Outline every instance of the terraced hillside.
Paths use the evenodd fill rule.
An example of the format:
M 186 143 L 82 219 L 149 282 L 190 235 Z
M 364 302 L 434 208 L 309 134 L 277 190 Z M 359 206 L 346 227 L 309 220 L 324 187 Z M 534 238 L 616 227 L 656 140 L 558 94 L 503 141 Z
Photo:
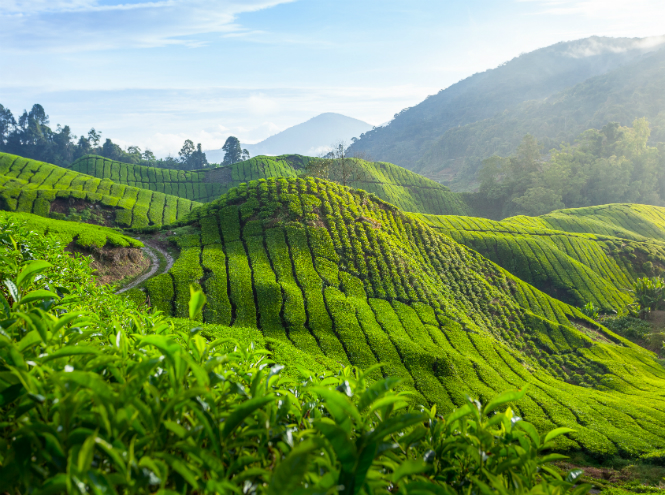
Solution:
M 276 177 L 296 177 L 302 174 L 309 163 L 319 159 L 298 155 L 286 155 L 275 157 L 260 156 L 222 168 L 197 171 L 185 171 L 154 168 L 112 161 L 98 156 L 88 155 L 72 163 L 72 169 L 86 174 L 124 184 L 202 202 L 213 201 L 230 189 L 248 181 Z M 398 166 L 388 163 L 349 159 L 354 169 L 348 184 L 353 187 L 368 191 L 406 211 L 437 214 L 469 215 L 473 212 L 460 195 L 451 192 L 444 186 Z
M 486 398 L 508 388 L 527 386 L 527 398 L 517 405 L 518 414 L 543 429 L 568 426 L 577 430 L 558 445 L 563 449 L 580 449 L 599 455 L 630 455 L 665 446 L 664 403 L 661 394 L 665 381 L 665 369 L 647 352 L 584 317 L 578 310 L 547 295 L 420 220 L 363 191 L 355 191 L 330 182 L 309 178 L 279 178 L 251 182 L 233 189 L 218 200 L 193 211 L 175 232 L 181 253 L 170 272 L 150 280 L 146 288 L 153 306 L 174 316 L 186 316 L 190 283 L 203 288 L 209 299 L 202 318 L 205 322 L 259 329 L 265 337 L 293 344 L 309 355 L 366 368 L 380 362 L 386 366 L 375 373 L 402 377 L 405 387 L 417 392 L 416 400 L 447 410 L 464 403 L 465 395 Z
M 83 248 L 95 247 L 100 248 L 113 246 L 118 247 L 143 247 L 143 243 L 135 239 L 122 234 L 112 229 L 100 226 L 83 223 L 58 220 L 44 218 L 40 216 L 27 213 L 0 211 L 0 223 L 17 226 L 23 226 L 31 231 L 44 236 L 52 236 L 57 238 L 60 243 L 66 246 L 72 243 Z
M 126 227 L 138 227 L 159 226 L 171 223 L 183 217 L 200 204 L 192 201 L 174 196 L 117 183 L 107 179 L 101 179 L 53 165 L 0 152 L 0 207 L 6 210 L 33 213 L 41 216 L 58 215 L 64 218 L 67 214 L 75 215 L 77 219 L 86 219 L 85 215 L 94 214 L 99 223 L 113 224 Z
M 481 218 L 426 215 L 420 217 L 431 226 L 480 253 L 521 279 L 556 298 L 577 306 L 592 302 L 605 313 L 624 308 L 631 300 L 625 289 L 639 276 L 651 276 L 662 273 L 665 268 L 665 208 L 631 204 L 608 205 L 557 211 L 540 217 L 512 217 L 499 222 Z

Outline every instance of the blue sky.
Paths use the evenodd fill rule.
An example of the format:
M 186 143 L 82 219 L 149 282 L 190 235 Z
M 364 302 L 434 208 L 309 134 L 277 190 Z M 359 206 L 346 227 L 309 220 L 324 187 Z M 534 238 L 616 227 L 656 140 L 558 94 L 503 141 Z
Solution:
M 640 37 L 664 35 L 665 4 L 664 0 L 469 0 L 465 1 L 425 0 L 0 0 L 0 102 L 17 114 L 37 102 L 45 106 L 53 124 L 69 124 L 78 135 L 93 127 L 123 145 L 136 144 L 162 155 L 177 152 L 186 137 L 202 143 L 205 149 L 219 148 L 230 133 L 249 144 L 324 112 L 338 112 L 378 125 L 390 119 L 393 114 L 474 73 L 494 67 L 518 55 L 553 43 L 595 35 Z

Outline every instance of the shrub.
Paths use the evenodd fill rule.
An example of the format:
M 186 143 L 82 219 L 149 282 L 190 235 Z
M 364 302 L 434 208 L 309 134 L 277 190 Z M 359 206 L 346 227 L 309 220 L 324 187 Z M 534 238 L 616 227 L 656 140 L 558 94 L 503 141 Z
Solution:
M 582 313 L 586 316 L 594 320 L 599 318 L 599 314 L 598 309 L 594 306 L 593 302 L 589 302 L 581 308 L 579 308 Z
M 291 379 L 264 349 L 242 349 L 222 338 L 210 342 L 194 331 L 174 331 L 162 318 L 125 310 L 107 320 L 75 306 L 76 301 L 43 288 L 38 275 L 51 267 L 46 261 L 32 261 L 21 268 L 4 257 L 1 271 L 12 280 L 7 293 L 0 295 L 4 322 L 0 343 L 2 434 L 0 442 L 0 477 L 4 490 L 14 493 L 259 493 L 264 494 L 313 493 L 373 494 L 399 490 L 403 494 L 472 493 L 586 493 L 590 487 L 573 483 L 582 471 L 572 471 L 565 480 L 548 463 L 565 456 L 546 453 L 555 438 L 572 430 L 561 428 L 540 436 L 533 426 L 514 416 L 510 407 L 501 413 L 496 410 L 524 396 L 524 392 L 505 392 L 484 406 L 473 400 L 444 418 L 435 409 L 408 409 L 405 395 L 392 391 L 400 380 L 388 378 L 372 383 L 356 368 L 315 376 L 303 370 L 304 382 Z M 197 319 L 205 303 L 205 295 L 192 289 L 189 305 L 189 319 Z
M 652 310 L 656 310 L 665 300 L 665 280 L 659 277 L 644 277 L 636 280 L 629 292 L 632 292 L 636 300 L 639 310 L 639 316 L 645 320 Z

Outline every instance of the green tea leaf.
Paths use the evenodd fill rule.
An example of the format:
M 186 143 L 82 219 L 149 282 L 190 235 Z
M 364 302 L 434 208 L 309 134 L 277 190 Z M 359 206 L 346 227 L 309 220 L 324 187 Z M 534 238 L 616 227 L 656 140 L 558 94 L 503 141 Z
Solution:
M 280 463 L 273 471 L 268 488 L 267 495 L 280 495 L 292 493 L 298 488 L 302 480 L 309 469 L 309 458 L 317 446 L 312 440 L 301 444 L 294 448 Z
M 553 430 L 549 432 L 545 435 L 544 440 L 542 443 L 545 444 L 550 441 L 563 434 L 570 433 L 576 431 L 573 429 L 564 427 L 560 427 Z
M 248 416 L 265 405 L 275 400 L 275 396 L 271 394 L 266 396 L 254 398 L 242 403 L 233 410 L 224 423 L 224 427 L 221 435 L 225 438 L 229 436 L 232 431 Z
M 338 425 L 342 426 L 346 431 L 350 431 L 351 426 L 350 417 L 359 423 L 363 421 L 356 407 L 345 394 L 323 387 L 313 387 L 312 391 L 323 397 L 327 408 L 335 419 Z
M 201 313 L 203 308 L 207 301 L 207 296 L 202 292 L 204 291 L 195 289 L 193 285 L 190 285 L 189 317 L 191 320 L 195 320 Z
M 526 392 L 523 388 L 522 390 L 518 391 L 509 390 L 502 393 L 498 396 L 493 399 L 484 407 L 483 412 L 486 415 L 503 405 L 509 402 L 514 402 L 519 400 L 524 397 Z
M 29 283 L 32 277 L 42 271 L 52 266 L 52 264 L 46 261 L 42 260 L 36 260 L 30 262 L 19 274 L 16 280 L 17 288 L 22 288 L 24 284 Z
M 403 380 L 399 378 L 395 377 L 388 377 L 372 384 L 362 395 L 358 404 L 358 409 L 362 411 L 378 399 L 390 391 Z
M 73 356 L 88 355 L 97 355 L 101 352 L 96 348 L 89 346 L 73 346 L 71 347 L 65 347 L 57 350 L 47 355 L 42 358 L 42 362 L 46 362 L 63 357 Z
M 397 483 L 404 477 L 425 472 L 429 467 L 424 461 L 416 460 L 406 460 L 399 466 L 392 476 L 392 482 Z
M 357 452 L 355 444 L 351 440 L 348 434 L 345 430 L 338 426 L 329 422 L 323 420 L 314 422 L 314 427 L 321 432 L 331 445 L 344 470 L 351 472 L 355 465 L 357 458 Z
M 574 469 L 567 473 L 566 480 L 569 483 L 574 483 L 579 477 L 583 475 L 584 471 L 581 469 Z
M 19 299 L 19 294 L 18 289 L 14 283 L 10 280 L 6 279 L 4 283 L 7 288 L 9 292 L 9 293 L 16 303 Z
M 49 299 L 60 299 L 55 293 L 47 290 L 41 289 L 39 290 L 33 291 L 26 294 L 19 302 L 20 306 L 21 305 L 27 304 L 35 301 L 39 301 Z

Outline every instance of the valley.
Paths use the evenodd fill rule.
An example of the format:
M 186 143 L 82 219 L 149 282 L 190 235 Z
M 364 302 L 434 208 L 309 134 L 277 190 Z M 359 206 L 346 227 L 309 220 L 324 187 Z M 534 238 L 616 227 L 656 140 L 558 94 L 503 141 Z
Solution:
M 665 38 L 589 37 L 532 50 L 425 97 L 407 84 L 390 88 L 337 87 L 335 70 L 327 71 L 325 85 L 304 98 L 306 80 L 276 89 L 228 81 L 196 90 L 208 115 L 222 102 L 238 114 L 233 136 L 224 122 L 172 132 L 159 126 L 129 132 L 129 117 L 141 122 L 139 105 L 118 125 L 108 109 L 99 115 L 116 142 L 94 127 L 78 138 L 68 125 L 53 124 L 40 103 L 17 116 L 0 104 L 0 495 L 34 495 L 612 495 L 659 494 L 665 490 L 665 119 Z M 289 105 L 315 108 L 316 91 L 359 111 L 382 98 L 422 98 L 379 127 L 326 109 L 296 125 L 276 126 L 269 115 L 301 115 Z M 196 114 L 170 79 L 169 97 L 151 110 L 166 122 Z M 95 5 L 95 9 L 139 15 L 155 5 Z M 227 24 L 227 38 L 261 37 L 265 32 Z M 186 40 L 169 39 L 193 52 L 214 41 Z M 226 75 L 242 78 L 252 68 L 246 63 Z M 263 140 L 245 148 L 246 136 L 261 134 Z M 401 51 L 386 51 L 398 68 Z M 359 80 L 376 70 L 368 61 Z M 172 151 L 154 154 L 153 143 Z M 298 37 L 283 44 L 305 45 Z

